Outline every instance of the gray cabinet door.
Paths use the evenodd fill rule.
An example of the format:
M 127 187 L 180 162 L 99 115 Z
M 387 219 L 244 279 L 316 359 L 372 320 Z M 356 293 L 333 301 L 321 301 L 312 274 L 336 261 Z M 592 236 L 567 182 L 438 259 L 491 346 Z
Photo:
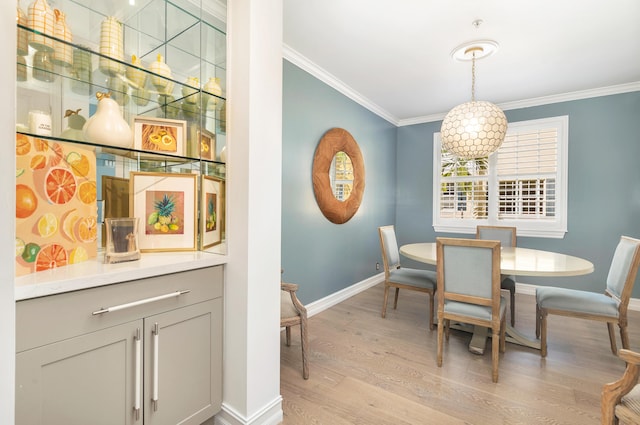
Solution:
M 16 361 L 16 425 L 95 425 L 142 424 L 142 415 L 137 421 L 134 412 L 136 353 L 135 341 L 137 330 L 142 333 L 142 319 L 17 353 Z M 143 370 L 138 370 L 140 380 Z
M 222 298 L 211 300 L 145 318 L 145 348 L 145 399 L 144 403 L 145 415 L 145 425 L 199 425 L 219 411 L 221 406 L 222 346 Z M 152 401 L 157 395 L 157 402 Z

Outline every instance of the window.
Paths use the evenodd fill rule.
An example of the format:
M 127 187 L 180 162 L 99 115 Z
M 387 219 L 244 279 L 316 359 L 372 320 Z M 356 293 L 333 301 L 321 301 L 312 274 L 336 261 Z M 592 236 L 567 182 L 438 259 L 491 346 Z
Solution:
M 476 224 L 517 226 L 519 235 L 562 238 L 567 229 L 567 172 L 568 116 L 509 123 L 505 141 L 497 152 L 486 158 L 467 160 L 459 159 L 441 149 L 440 133 L 434 134 L 434 186 L 440 189 L 434 191 L 433 208 L 433 224 L 436 231 L 458 233 L 475 233 Z

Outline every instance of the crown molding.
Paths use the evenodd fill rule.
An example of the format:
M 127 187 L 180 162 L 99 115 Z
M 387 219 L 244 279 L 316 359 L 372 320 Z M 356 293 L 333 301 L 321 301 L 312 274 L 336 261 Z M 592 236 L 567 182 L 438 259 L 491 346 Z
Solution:
M 499 107 L 504 110 L 511 110 L 546 105 L 556 103 L 579 100 L 590 98 L 605 96 L 637 91 L 640 91 L 640 81 L 636 82 L 587 90 L 571 92 L 557 95 L 546 96 L 498 104 Z M 436 114 L 408 119 L 400 120 L 397 125 L 400 127 L 409 125 L 427 123 L 443 120 L 446 115 L 446 113 Z
M 398 126 L 398 119 L 370 100 L 353 89 L 331 74 L 314 63 L 287 45 L 283 43 L 283 58 L 302 69 L 347 97 L 351 99 L 360 105 L 396 126 Z
M 341 81 L 287 45 L 283 43 L 283 58 L 304 70 L 323 82 L 372 112 L 398 127 L 434 122 L 443 120 L 447 112 L 440 113 L 400 120 Z M 556 95 L 546 96 L 498 104 L 502 110 L 512 110 L 570 101 L 631 92 L 640 91 L 640 81 L 629 83 Z

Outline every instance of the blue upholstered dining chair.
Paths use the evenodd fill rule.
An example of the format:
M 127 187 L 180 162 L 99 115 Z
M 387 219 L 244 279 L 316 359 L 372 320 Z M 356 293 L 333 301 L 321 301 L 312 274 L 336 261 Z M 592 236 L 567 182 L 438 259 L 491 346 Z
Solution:
M 536 292 L 536 336 L 541 338 L 541 354 L 544 358 L 547 354 L 547 315 L 552 314 L 575 317 L 605 322 L 607 323 L 612 353 L 617 354 L 614 324 L 618 324 L 623 348 L 629 349 L 629 340 L 627 328 L 627 310 L 640 262 L 640 240 L 628 237 L 622 236 L 615 250 L 606 281 L 606 287 L 603 294 L 566 288 L 550 287 L 537 287 Z
M 516 227 L 502 226 L 490 226 L 478 225 L 476 228 L 476 239 L 495 240 L 499 240 L 501 243 L 501 247 L 516 247 Z M 510 291 L 510 312 L 511 326 L 515 326 L 515 299 L 516 287 L 515 276 L 509 275 L 501 275 L 501 289 Z
M 492 382 L 498 382 L 499 352 L 505 352 L 505 332 L 506 302 L 501 295 L 500 284 L 500 242 L 495 240 L 440 238 L 436 239 L 437 253 L 437 286 L 438 302 L 437 365 L 442 367 L 444 333 L 449 339 L 449 321 L 460 322 L 490 328 L 492 333 Z
M 434 294 L 436 290 L 436 273 L 432 271 L 402 267 L 400 264 L 400 258 L 394 226 L 392 225 L 378 227 L 385 277 L 384 300 L 381 314 L 383 318 L 386 316 L 386 310 L 390 288 L 395 288 L 394 309 L 397 308 L 398 297 L 400 289 L 405 289 L 427 293 L 429 301 L 429 328 L 434 329 Z

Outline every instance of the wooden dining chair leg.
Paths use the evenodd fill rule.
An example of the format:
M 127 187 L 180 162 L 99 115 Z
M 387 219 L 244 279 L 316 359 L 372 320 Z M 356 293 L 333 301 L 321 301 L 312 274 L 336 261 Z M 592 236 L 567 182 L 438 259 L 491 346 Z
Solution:
M 429 310 L 429 329 L 432 330 L 434 329 L 434 298 L 433 293 L 428 293 L 428 297 L 429 307 L 428 312 Z
M 399 288 L 396 288 L 395 292 L 394 305 L 394 309 L 397 309 L 397 305 L 399 293 Z
M 500 332 L 500 350 L 503 354 L 504 353 L 506 349 L 506 319 L 503 315 Z
M 303 379 L 309 379 L 309 373 L 308 350 L 308 336 L 306 320 L 304 319 L 300 322 L 301 336 L 301 341 L 303 368 Z
M 382 313 L 381 314 L 382 318 L 385 318 L 386 316 L 386 312 L 388 301 L 389 290 L 390 288 L 389 286 L 385 284 L 384 294 L 383 301 Z
M 536 319 L 535 328 L 536 338 L 540 338 L 540 330 L 541 322 L 540 324 L 541 312 L 539 307 L 536 303 Z
M 443 343 L 444 335 L 445 321 L 439 318 L 437 328 L 437 363 L 438 367 L 442 367 L 443 355 Z
M 545 310 L 540 309 L 540 329 L 541 351 L 541 356 L 546 358 L 547 354 L 547 314 Z
M 628 331 L 626 324 L 622 325 L 622 324 L 618 326 L 620 326 L 620 330 L 621 338 L 622 348 L 626 349 L 630 349 L 630 345 Z
M 510 290 L 510 314 L 511 326 L 515 326 L 515 288 L 511 289 Z
M 500 333 L 499 329 L 492 328 L 492 380 L 494 383 L 498 382 L 498 371 L 499 359 L 500 337 Z
M 614 323 L 610 322 L 607 322 L 608 334 L 609 332 L 610 346 L 613 353 L 613 354 L 617 354 L 617 348 Z M 622 337 L 622 327 L 620 330 Z M 623 341 L 623 345 L 624 347 L 624 343 Z

